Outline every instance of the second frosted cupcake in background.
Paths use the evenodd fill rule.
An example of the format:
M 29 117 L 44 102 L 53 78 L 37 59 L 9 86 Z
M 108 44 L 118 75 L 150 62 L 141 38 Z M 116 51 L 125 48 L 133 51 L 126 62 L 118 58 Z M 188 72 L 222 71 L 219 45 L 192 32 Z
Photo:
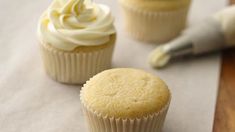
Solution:
M 75 84 L 79 84 L 83 83 L 95 74 L 100 72 L 106 69 L 110 68 L 113 50 L 115 42 L 116 36 L 116 32 L 113 23 L 113 18 L 111 15 L 110 9 L 105 5 L 99 4 L 94 3 L 89 0 L 55 0 L 47 10 L 42 16 L 39 21 L 38 32 L 38 38 L 39 36 L 41 50 L 46 71 L 50 77 L 60 82 L 64 83 Z
M 189 0 L 119 0 L 120 5 L 121 4 L 125 21 L 125 26 L 130 35 L 139 40 L 150 42 L 161 43 L 167 42 L 168 41 L 179 35 L 186 25 L 187 16 L 189 8 L 191 1 Z

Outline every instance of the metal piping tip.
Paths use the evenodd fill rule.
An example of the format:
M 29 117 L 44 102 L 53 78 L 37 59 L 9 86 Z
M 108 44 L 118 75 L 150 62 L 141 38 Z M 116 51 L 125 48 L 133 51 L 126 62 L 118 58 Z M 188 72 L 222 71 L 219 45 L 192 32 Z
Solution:
M 151 66 L 155 68 L 161 68 L 167 65 L 172 58 L 174 58 L 186 55 L 193 54 L 193 44 L 188 37 L 182 36 L 170 42 L 165 44 L 158 47 L 150 53 L 148 60 Z

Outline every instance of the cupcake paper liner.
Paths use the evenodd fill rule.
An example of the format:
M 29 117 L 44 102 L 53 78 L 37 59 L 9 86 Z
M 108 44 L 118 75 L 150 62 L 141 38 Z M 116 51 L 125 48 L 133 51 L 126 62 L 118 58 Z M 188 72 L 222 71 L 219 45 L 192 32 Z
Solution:
M 41 43 L 43 44 L 40 44 L 44 66 L 48 75 L 55 80 L 63 83 L 74 84 L 81 84 L 85 82 L 87 80 L 94 75 L 100 72 L 109 68 L 110 68 L 111 64 L 112 56 L 114 45 L 115 44 L 111 44 L 110 46 L 105 47 L 105 48 L 94 51 L 78 52 L 65 52 L 51 47 L 47 44 Z
M 178 10 L 170 11 L 147 11 L 135 8 L 127 5 L 120 1 L 120 3 L 122 7 L 123 13 L 125 20 L 125 27 L 129 34 L 133 37 L 139 40 L 150 42 L 163 43 L 168 41 L 174 38 L 179 35 L 186 25 L 187 16 L 189 7 L 186 7 Z
M 88 125 L 90 132 L 161 132 L 165 119 L 168 109 L 170 102 L 170 98 L 169 101 L 163 109 L 159 112 L 145 116 L 141 118 L 125 118 L 125 119 L 106 116 L 104 116 L 98 112 L 94 110 L 93 110 L 83 102 L 82 103 L 83 109 Z

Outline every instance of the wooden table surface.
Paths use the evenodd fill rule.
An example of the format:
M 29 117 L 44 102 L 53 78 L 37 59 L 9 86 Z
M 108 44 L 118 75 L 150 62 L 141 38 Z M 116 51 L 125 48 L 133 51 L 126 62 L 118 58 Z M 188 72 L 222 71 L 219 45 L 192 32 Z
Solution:
M 235 49 L 230 49 L 232 50 L 227 50 L 222 53 L 222 66 L 220 78 L 220 82 L 218 95 L 216 109 L 214 123 L 213 132 L 235 132 Z M 231 4 L 235 4 L 235 0 L 231 0 Z
M 213 132 L 235 132 L 235 49 L 231 50 L 227 50 L 223 52 L 222 59 L 222 66 L 220 80 L 219 91 L 217 100 L 217 104 L 216 109 L 214 123 L 214 128 Z

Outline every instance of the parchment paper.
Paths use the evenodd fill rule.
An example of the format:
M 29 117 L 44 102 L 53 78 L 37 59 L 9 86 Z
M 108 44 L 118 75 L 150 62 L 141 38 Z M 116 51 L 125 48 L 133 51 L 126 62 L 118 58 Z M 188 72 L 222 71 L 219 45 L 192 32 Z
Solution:
M 85 121 L 80 107 L 79 94 L 80 86 L 71 86 L 58 83 L 52 80 L 45 74 L 39 52 L 36 34 L 36 29 L 37 21 L 42 12 L 48 7 L 51 1 L 45 0 L 18 0 L 4 1 L 0 1 L 0 88 L 0 132 L 87 132 Z M 112 0 L 99 0 L 98 2 L 106 3 L 111 7 L 112 11 L 116 18 L 116 25 L 118 32 L 118 39 L 113 61 L 113 67 L 129 67 L 140 68 L 159 76 L 167 82 L 172 92 L 173 96 L 169 112 L 164 127 L 164 132 L 211 132 L 213 123 L 214 114 L 218 83 L 220 64 L 220 59 L 219 54 L 215 54 L 188 59 L 184 59 L 172 64 L 166 68 L 161 70 L 154 70 L 146 63 L 146 59 L 149 52 L 156 46 L 147 44 L 143 44 L 128 37 L 124 29 L 119 7 L 116 1 Z M 190 26 L 195 24 L 207 16 L 224 7 L 227 2 L 224 0 L 194 0 L 190 16 Z

